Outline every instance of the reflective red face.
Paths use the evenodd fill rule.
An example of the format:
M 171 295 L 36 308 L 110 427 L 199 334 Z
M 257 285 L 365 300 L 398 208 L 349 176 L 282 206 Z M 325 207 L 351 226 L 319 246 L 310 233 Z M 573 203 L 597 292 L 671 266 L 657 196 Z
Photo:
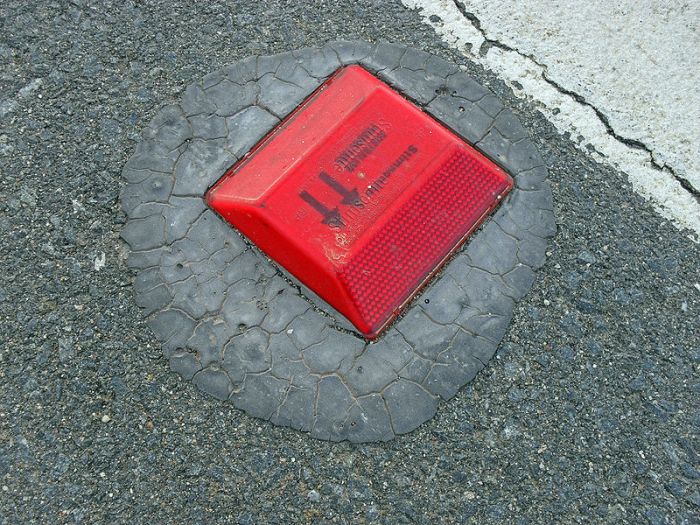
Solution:
M 381 332 L 512 188 L 512 180 L 504 171 L 419 108 L 358 65 L 341 68 L 245 157 L 228 171 L 207 194 L 208 204 L 278 263 L 340 312 L 367 338 L 373 339 Z

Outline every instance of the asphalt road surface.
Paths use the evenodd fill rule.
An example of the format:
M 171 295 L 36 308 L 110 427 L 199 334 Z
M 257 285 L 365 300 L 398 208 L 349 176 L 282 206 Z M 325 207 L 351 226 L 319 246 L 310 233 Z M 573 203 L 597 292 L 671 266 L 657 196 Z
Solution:
M 497 78 L 451 51 L 417 14 L 396 2 L 205 2 L 34 2 L 7 0 L 0 7 L 0 475 L 0 523 L 235 523 L 239 524 L 340 523 L 610 523 L 695 524 L 700 510 L 699 368 L 700 362 L 700 248 L 631 190 L 626 176 L 592 160 Z M 460 63 L 513 107 L 546 158 L 553 184 L 558 231 L 531 294 L 516 306 L 515 317 L 494 361 L 431 420 L 412 433 L 382 445 L 330 444 L 257 420 L 198 391 L 172 373 L 134 303 L 119 230 L 125 219 L 119 209 L 120 171 L 146 123 L 162 105 L 178 99 L 184 87 L 213 70 L 244 57 L 323 43 L 338 38 L 404 42 Z

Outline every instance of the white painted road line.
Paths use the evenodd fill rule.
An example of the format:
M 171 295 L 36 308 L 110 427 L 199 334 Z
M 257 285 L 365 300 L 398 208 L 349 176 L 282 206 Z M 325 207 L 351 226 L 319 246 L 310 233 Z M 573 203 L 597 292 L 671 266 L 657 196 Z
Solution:
M 694 66 L 697 36 L 688 25 L 667 23 L 678 14 L 666 12 L 666 24 L 655 21 L 661 8 L 644 10 L 629 3 L 627 11 L 618 5 L 614 10 L 605 2 L 594 2 L 582 16 L 580 3 L 566 7 L 566 2 L 554 5 L 536 0 L 511 4 L 487 0 L 474 5 L 447 0 L 401 0 L 406 7 L 421 10 L 422 17 L 446 42 L 472 60 L 495 72 L 520 96 L 532 99 L 561 133 L 568 132 L 578 147 L 627 174 L 635 190 L 651 201 L 657 211 L 680 228 L 688 228 L 691 240 L 700 241 L 700 143 L 699 92 L 696 87 L 698 66 Z M 637 31 L 640 16 L 647 17 L 650 25 L 656 23 L 672 42 L 686 42 L 688 49 L 669 58 L 670 43 L 658 52 L 673 63 L 657 64 L 654 56 L 638 42 L 637 34 L 622 39 L 610 29 L 628 16 L 630 23 L 619 31 Z M 598 24 L 589 24 L 603 34 L 589 34 L 576 26 L 581 16 L 606 18 Z M 619 67 L 624 81 L 614 74 L 599 75 L 592 61 L 605 61 L 609 71 Z M 645 107 L 646 101 L 664 108 L 664 112 L 649 112 Z M 650 40 L 659 44 L 665 36 L 649 29 Z M 687 27 L 689 42 L 678 35 L 679 27 Z M 581 54 L 580 49 L 594 42 L 599 46 Z M 579 16 L 572 16 L 572 7 L 579 10 Z M 606 48 L 604 38 L 615 48 Z M 657 79 L 656 84 L 649 84 L 650 79 Z M 579 39 L 565 43 L 567 38 Z

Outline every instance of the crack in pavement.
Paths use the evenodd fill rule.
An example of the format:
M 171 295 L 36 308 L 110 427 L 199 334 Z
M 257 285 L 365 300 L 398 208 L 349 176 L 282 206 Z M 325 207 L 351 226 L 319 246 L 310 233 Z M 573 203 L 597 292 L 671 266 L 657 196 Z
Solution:
M 681 186 L 700 204 L 700 190 L 693 187 L 689 180 L 679 174 L 669 165 L 659 163 L 653 150 L 641 141 L 622 136 L 615 131 L 608 118 L 601 110 L 590 102 L 582 95 L 561 85 L 548 76 L 548 66 L 540 62 L 531 54 L 525 53 L 516 48 L 489 37 L 477 16 L 467 10 L 466 5 L 458 0 L 452 0 L 455 6 L 459 11 L 481 34 L 488 45 L 512 52 L 530 60 L 541 68 L 541 78 L 555 88 L 559 92 L 572 98 L 577 102 L 592 109 L 605 128 L 609 135 L 626 146 L 646 152 L 649 156 L 651 165 L 659 171 L 665 171 L 678 181 Z M 479 52 L 481 56 L 486 55 L 480 48 Z
M 700 242 L 700 190 L 692 185 L 691 179 L 678 172 L 670 165 L 658 161 L 659 155 L 643 142 L 620 135 L 612 126 L 608 117 L 597 107 L 580 94 L 559 84 L 548 75 L 548 67 L 533 56 L 488 36 L 479 18 L 460 0 L 401 0 L 408 9 L 419 10 L 424 21 L 448 44 L 469 59 L 490 70 L 497 75 L 513 89 L 515 96 L 533 101 L 562 134 L 568 134 L 576 146 L 592 155 L 597 161 L 610 164 L 627 175 L 635 191 L 650 201 L 658 213 L 672 222 L 681 230 L 686 229 L 687 237 L 696 242 Z

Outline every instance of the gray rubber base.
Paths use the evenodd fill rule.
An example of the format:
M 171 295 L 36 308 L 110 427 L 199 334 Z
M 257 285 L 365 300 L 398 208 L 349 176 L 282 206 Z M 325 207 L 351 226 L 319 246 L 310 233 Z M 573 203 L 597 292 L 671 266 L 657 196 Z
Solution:
M 449 399 L 480 370 L 493 355 L 510 322 L 514 304 L 528 292 L 545 257 L 546 238 L 555 233 L 551 192 L 542 158 L 515 117 L 494 94 L 450 63 L 415 49 L 387 43 L 333 42 L 323 47 L 243 60 L 207 76 L 202 82 L 188 87 L 180 104 L 164 107 L 150 124 L 122 173 L 127 182 L 120 199 L 129 219 L 121 234 L 130 246 L 129 265 L 138 271 L 134 285 L 135 295 L 174 370 L 202 390 L 271 423 L 308 431 L 316 438 L 360 442 L 387 440 L 412 430 L 435 414 L 439 401 Z M 516 187 L 489 220 L 398 321 L 370 345 L 340 316 L 294 281 L 205 205 L 203 195 L 215 181 L 340 66 L 357 62 L 424 108 L 506 169 L 515 179 Z

